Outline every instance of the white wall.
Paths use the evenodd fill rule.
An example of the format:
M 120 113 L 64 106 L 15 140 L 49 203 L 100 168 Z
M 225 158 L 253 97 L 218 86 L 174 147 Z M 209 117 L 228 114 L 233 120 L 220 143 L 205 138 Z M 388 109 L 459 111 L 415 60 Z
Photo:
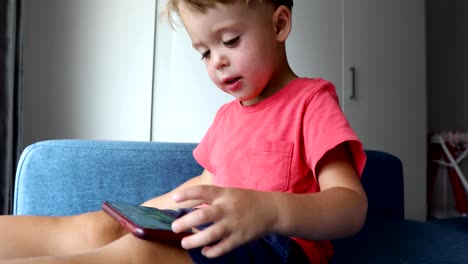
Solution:
M 179 142 L 199 142 L 211 123 L 217 110 L 222 104 L 232 100 L 231 96 L 224 93 L 215 86 L 208 77 L 204 64 L 198 52 L 193 49 L 191 41 L 183 26 L 177 27 L 174 31 L 170 26 L 166 17 L 160 16 L 157 25 L 156 45 L 155 80 L 153 131 L 153 141 Z M 166 1 L 158 1 L 158 10 L 162 10 Z
M 155 4 L 154 0 L 129 1 L 125 0 L 76 0 L 72 1 L 54 0 L 25 0 L 24 5 L 24 145 L 41 140 L 59 138 L 149 140 L 150 134 L 151 94 L 152 81 Z

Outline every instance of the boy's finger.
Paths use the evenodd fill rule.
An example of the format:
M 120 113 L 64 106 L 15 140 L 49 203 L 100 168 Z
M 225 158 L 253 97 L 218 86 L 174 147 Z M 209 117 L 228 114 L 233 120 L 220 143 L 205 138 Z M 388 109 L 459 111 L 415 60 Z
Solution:
M 181 232 L 190 228 L 196 227 L 219 220 L 220 216 L 219 211 L 212 207 L 206 207 L 204 208 L 198 209 L 183 216 L 176 220 L 172 224 L 172 230 L 177 233 L 177 232 Z
M 198 186 L 190 187 L 180 191 L 174 194 L 172 197 L 175 202 L 182 202 L 188 200 L 198 200 L 202 201 L 206 203 L 210 203 L 217 195 L 219 190 L 219 187 L 208 185 L 200 185 Z
M 225 237 L 226 235 L 223 230 L 225 230 L 216 225 L 213 225 L 193 235 L 185 237 L 183 239 L 181 242 L 183 248 L 188 249 L 196 248 L 201 247 L 215 243 Z
M 202 254 L 208 258 L 215 258 L 220 256 L 232 250 L 237 246 L 233 240 L 232 235 L 225 238 L 214 245 L 210 246 L 207 246 L 202 249 Z

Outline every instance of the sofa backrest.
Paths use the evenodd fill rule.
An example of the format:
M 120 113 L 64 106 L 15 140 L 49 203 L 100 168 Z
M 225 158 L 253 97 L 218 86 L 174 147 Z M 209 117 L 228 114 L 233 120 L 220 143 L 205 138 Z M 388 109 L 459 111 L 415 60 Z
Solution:
M 99 210 L 104 201 L 123 202 L 133 204 L 138 204 L 169 191 L 192 177 L 200 174 L 202 169 L 195 161 L 192 156 L 192 151 L 196 144 L 188 143 L 142 142 L 114 141 L 60 140 L 51 140 L 36 143 L 29 146 L 22 153 L 17 170 L 14 197 L 13 214 L 24 215 L 32 214 L 37 215 L 70 215 Z
M 136 142 L 71 140 L 54 140 L 40 142 L 30 146 L 23 151 L 17 170 L 13 214 L 68 215 L 99 209 L 104 200 L 137 204 L 168 191 L 201 172 L 202 168 L 193 160 L 192 151 L 197 144 L 191 143 Z M 394 156 L 384 152 L 366 150 L 368 160 L 362 176 L 362 183 L 367 193 L 369 202 L 368 219 L 376 219 L 403 218 L 403 174 L 400 160 Z
M 403 172 L 401 160 L 395 156 L 386 152 L 371 150 L 366 150 L 367 158 L 367 162 L 362 175 L 361 181 L 367 195 L 369 205 L 367 217 L 367 220 L 392 219 L 404 219 L 404 197 L 403 176 Z

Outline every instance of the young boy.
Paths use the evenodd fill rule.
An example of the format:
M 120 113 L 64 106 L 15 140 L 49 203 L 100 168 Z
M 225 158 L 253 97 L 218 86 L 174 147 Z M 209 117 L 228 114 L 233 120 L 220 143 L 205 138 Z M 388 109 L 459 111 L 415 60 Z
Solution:
M 291 29 L 292 0 L 168 0 L 169 17 L 173 11 L 179 15 L 192 41 L 194 47 L 201 55 L 211 79 L 221 90 L 232 95 L 236 100 L 223 106 L 218 112 L 212 125 L 194 152 L 195 159 L 205 168 L 204 172 L 167 194 L 149 201 L 144 205 L 170 209 L 200 207 L 195 210 L 173 211 L 181 216 L 173 225 L 173 230 L 177 232 L 209 223 L 203 230 L 182 240 L 181 248 L 138 239 L 127 233 L 102 211 L 64 218 L 22 217 L 4 217 L 0 219 L 0 225 L 6 227 L 0 239 L 0 258 L 7 259 L 5 263 L 239 263 L 326 263 L 332 254 L 332 246 L 328 240 L 351 235 L 359 231 L 364 222 L 367 209 L 367 199 L 359 180 L 365 161 L 362 146 L 340 110 L 334 88 L 330 83 L 320 79 L 298 78 L 290 68 L 286 58 L 285 43 Z M 51 256 L 22 259 L 30 256 Z

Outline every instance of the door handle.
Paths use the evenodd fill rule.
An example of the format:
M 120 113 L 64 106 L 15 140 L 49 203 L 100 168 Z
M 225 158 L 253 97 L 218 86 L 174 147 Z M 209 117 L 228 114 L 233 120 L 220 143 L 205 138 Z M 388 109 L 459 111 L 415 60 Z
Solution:
M 353 66 L 352 65 L 349 69 L 349 70 L 351 74 L 351 83 L 348 96 L 349 99 L 355 99 L 355 95 L 356 81 L 356 68 Z

